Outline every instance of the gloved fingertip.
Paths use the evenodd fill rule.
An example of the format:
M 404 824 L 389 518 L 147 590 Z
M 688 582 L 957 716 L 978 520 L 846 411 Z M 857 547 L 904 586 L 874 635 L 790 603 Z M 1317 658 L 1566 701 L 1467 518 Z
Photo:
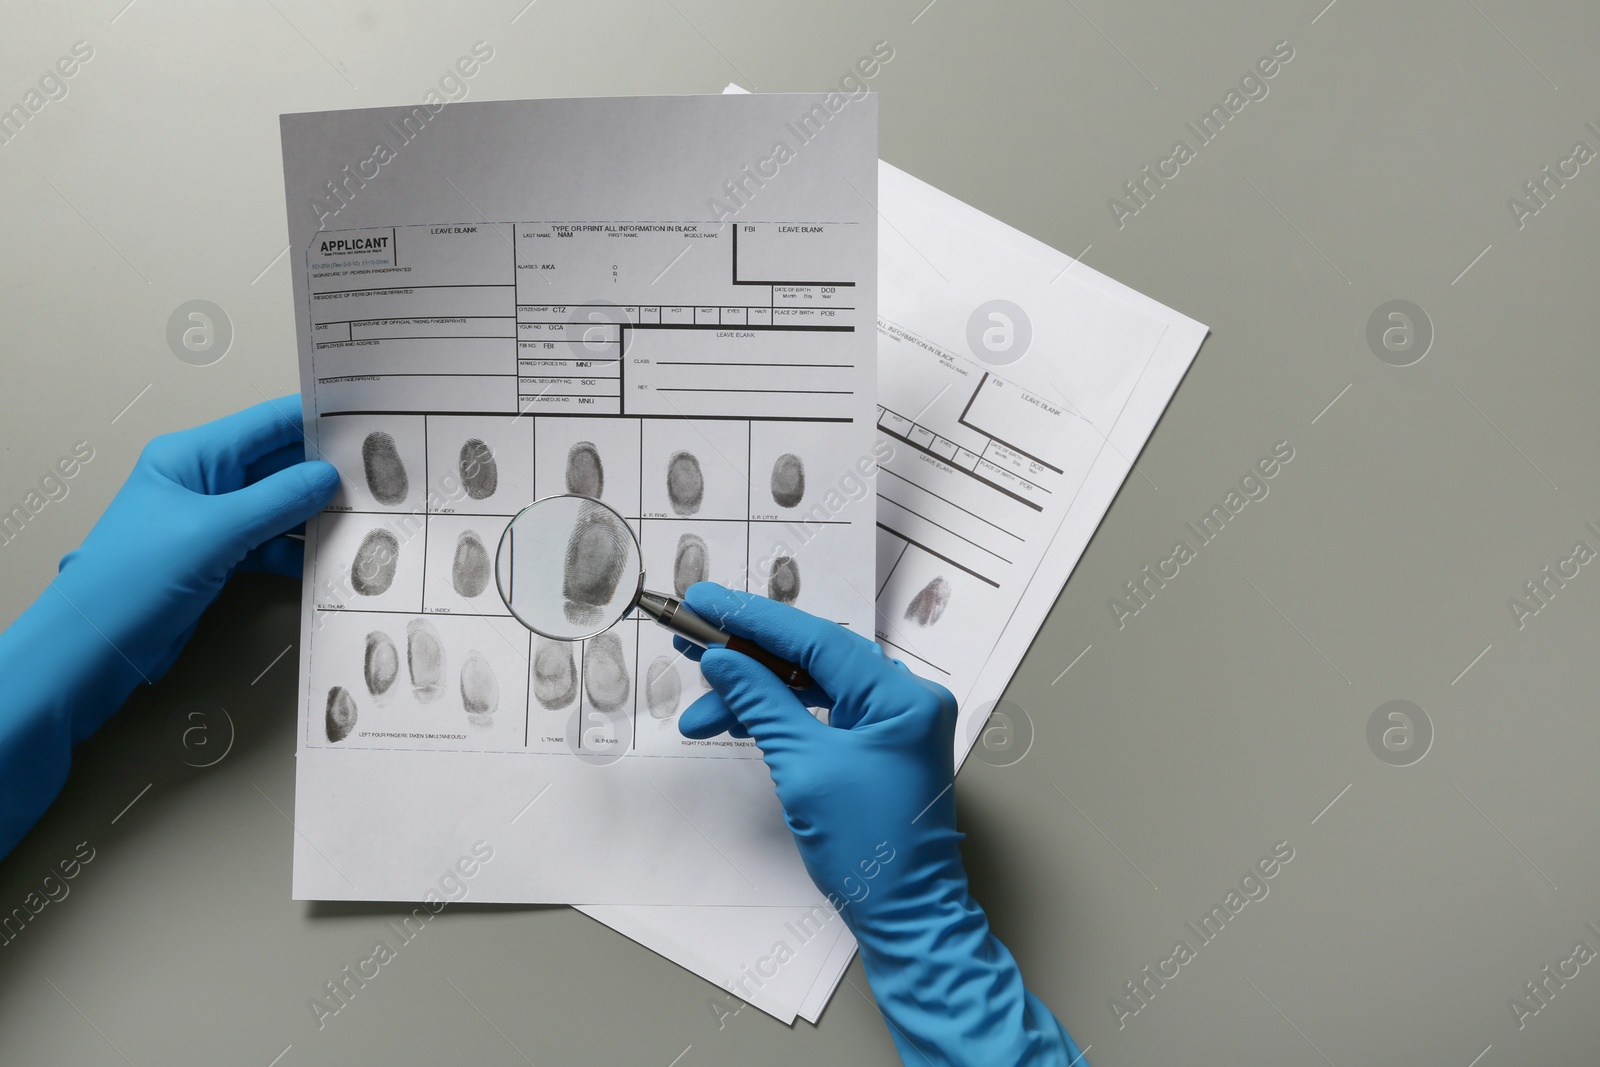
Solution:
M 702 581 L 691 584 L 682 600 L 693 610 L 721 627 L 728 615 L 738 611 L 749 594 L 730 589 L 714 582 Z
M 707 740 L 718 735 L 723 731 L 708 723 L 694 721 L 684 716 L 679 719 L 679 732 L 684 738 L 692 740 Z
M 233 491 L 214 497 L 228 521 L 242 557 L 247 550 L 265 542 L 300 524 L 323 509 L 334 498 L 339 486 L 339 477 L 336 469 L 324 461 L 307 461 L 294 464 Z
M 340 488 L 340 479 L 337 469 L 331 464 L 321 460 L 308 460 L 293 465 L 274 475 L 270 475 L 255 484 L 277 498 L 286 512 L 305 517 L 310 517 L 325 508 L 334 498 Z
M 712 686 L 719 691 L 737 679 L 738 673 L 745 664 L 755 662 L 739 653 L 720 647 L 704 649 L 699 662 L 701 673 Z
M 304 473 L 308 497 L 319 502 L 318 508 L 324 507 L 338 491 L 340 482 L 338 470 L 332 464 L 322 460 L 308 460 L 298 466 Z
M 705 740 L 727 732 L 738 725 L 737 720 L 715 693 L 702 696 L 679 716 L 678 728 L 684 737 L 696 740 Z
M 720 595 L 735 591 L 717 582 L 708 580 L 701 580 L 690 584 L 685 593 L 685 600 L 695 597 L 703 597 Z

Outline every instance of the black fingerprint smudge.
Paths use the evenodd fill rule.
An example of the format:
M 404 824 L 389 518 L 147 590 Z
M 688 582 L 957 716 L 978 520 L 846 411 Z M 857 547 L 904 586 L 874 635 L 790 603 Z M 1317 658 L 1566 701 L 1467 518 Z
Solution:
M 588 441 L 580 441 L 571 446 L 568 452 L 565 473 L 565 482 L 569 493 L 598 499 L 603 495 L 604 481 L 604 472 L 602 460 L 595 445 Z
M 481 594 L 487 586 L 491 570 L 491 565 L 485 545 L 476 532 L 468 530 L 462 532 L 458 537 L 453 559 L 451 577 L 453 589 L 462 597 L 473 598 Z
M 793 604 L 799 595 L 801 584 L 800 573 L 797 561 L 790 556 L 779 556 L 772 563 L 768 581 L 768 597 L 786 604 Z
M 568 621 L 583 625 L 598 623 L 604 619 L 606 609 L 614 600 L 628 557 L 627 549 L 631 535 L 614 513 L 602 506 L 586 501 L 581 504 L 578 518 L 569 538 L 564 562 L 563 607 Z
M 365 643 L 364 662 L 364 678 L 369 694 L 379 696 L 387 693 L 398 676 L 399 666 L 398 651 L 392 639 L 381 630 L 368 633 Z
M 419 703 L 431 703 L 445 688 L 446 658 L 443 645 L 434 627 L 425 619 L 412 619 L 407 626 L 407 665 L 413 692 Z
M 482 439 L 470 438 L 462 445 L 458 460 L 458 468 L 462 483 L 469 497 L 475 500 L 483 500 L 494 494 L 498 485 L 498 467 L 492 451 Z
M 677 656 L 662 655 L 656 658 L 647 668 L 645 692 L 648 710 L 654 718 L 663 720 L 672 718 L 677 712 L 682 690 L 682 680 L 676 664 Z
M 461 670 L 459 683 L 463 707 L 473 725 L 487 728 L 492 722 L 492 715 L 497 710 L 500 696 L 498 682 L 493 670 L 487 659 L 479 651 L 469 651 Z
M 570 643 L 555 641 L 540 637 L 537 642 L 533 663 L 533 684 L 534 694 L 540 705 L 548 710 L 558 710 L 569 706 L 577 695 L 578 680 L 573 648 Z
M 770 481 L 771 494 L 775 503 L 784 508 L 794 508 L 801 502 L 805 493 L 805 471 L 803 461 L 797 456 L 791 453 L 786 453 L 779 456 L 774 463 Z
M 675 553 L 673 577 L 675 593 L 680 599 L 685 596 L 689 586 L 709 578 L 709 557 L 707 545 L 701 537 L 692 533 L 685 533 L 680 536 Z
M 904 618 L 924 627 L 937 623 L 947 607 L 951 594 L 951 588 L 945 577 L 937 576 L 912 598 L 904 614 Z
M 704 495 L 704 480 L 699 461 L 695 455 L 686 451 L 680 451 L 673 454 L 668 463 L 667 472 L 667 491 L 670 504 L 676 514 L 683 515 L 695 514 L 700 509 Z
M 348 737 L 355 727 L 357 719 L 357 709 L 354 699 L 343 687 L 335 686 L 329 690 L 326 707 L 325 724 L 326 735 L 329 742 L 336 743 Z
M 596 709 L 605 712 L 616 711 L 622 707 L 630 695 L 631 685 L 620 637 L 613 633 L 604 633 L 587 642 L 584 666 L 584 686 L 590 702 Z
M 386 529 L 376 528 L 366 534 L 358 549 L 351 566 L 351 584 L 356 593 L 363 596 L 375 596 L 387 592 L 395 577 L 398 560 L 399 543 L 393 533 Z
M 363 440 L 362 455 L 366 482 L 371 493 L 379 503 L 390 506 L 400 504 L 409 492 L 409 479 L 394 438 L 386 432 L 373 431 Z

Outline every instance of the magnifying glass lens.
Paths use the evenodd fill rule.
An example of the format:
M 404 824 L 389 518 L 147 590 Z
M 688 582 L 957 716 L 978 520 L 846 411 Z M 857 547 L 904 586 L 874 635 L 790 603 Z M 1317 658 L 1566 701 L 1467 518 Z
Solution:
M 502 536 L 496 560 L 496 581 L 503 601 L 518 620 L 539 635 L 562 641 L 580 641 L 606 630 L 632 610 L 643 578 L 639 543 L 624 518 L 603 503 L 584 497 L 568 495 L 545 498 L 530 505 L 511 520 Z
M 805 689 L 813 683 L 806 671 L 745 639 L 725 632 L 692 611 L 677 598 L 644 591 L 642 558 L 637 538 L 620 514 L 598 501 L 574 494 L 536 500 L 511 520 L 501 538 L 495 566 L 497 589 L 512 615 L 533 632 L 549 639 L 572 642 L 594 637 L 624 618 L 635 606 L 668 629 L 704 647 L 725 647 L 758 660 L 794 689 Z

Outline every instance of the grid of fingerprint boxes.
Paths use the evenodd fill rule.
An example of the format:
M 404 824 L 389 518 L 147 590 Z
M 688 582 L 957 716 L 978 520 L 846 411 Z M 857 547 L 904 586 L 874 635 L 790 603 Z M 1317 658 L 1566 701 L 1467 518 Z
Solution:
M 704 742 L 685 739 L 676 728 L 676 717 L 707 688 L 697 666 L 674 649 L 669 632 L 634 614 L 596 636 L 572 644 L 536 636 L 509 614 L 494 581 L 495 554 L 510 519 L 530 501 L 565 492 L 590 497 L 615 509 L 636 535 L 650 586 L 681 595 L 694 581 L 712 580 L 837 617 L 857 593 L 826 567 L 805 568 L 807 556 L 825 557 L 838 527 L 824 528 L 793 551 L 790 519 L 812 504 L 803 457 L 828 453 L 827 427 L 734 420 L 675 420 L 425 415 L 322 416 L 320 450 L 341 472 L 341 492 L 318 521 L 310 682 L 314 703 L 325 701 L 323 729 L 313 729 L 308 743 L 354 747 L 570 752 L 601 761 L 627 752 L 759 757 L 750 741 L 723 737 Z

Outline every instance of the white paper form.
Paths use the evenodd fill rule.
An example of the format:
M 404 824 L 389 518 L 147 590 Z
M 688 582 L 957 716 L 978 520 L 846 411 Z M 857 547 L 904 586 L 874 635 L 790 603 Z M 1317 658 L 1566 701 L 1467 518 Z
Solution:
M 970 454 L 995 413 L 1018 401 L 1043 408 L 1000 421 L 1002 438 L 1019 438 L 1051 411 L 1076 412 L 1090 432 L 1074 436 L 1078 476 L 1075 498 L 1032 520 L 1036 562 L 1022 586 L 1009 586 L 1012 612 L 963 621 L 962 638 L 974 646 L 969 655 L 959 644 L 940 674 L 931 662 L 918 667 L 964 697 L 956 757 L 964 757 L 1123 481 L 1206 335 L 1206 328 L 885 163 L 880 163 L 880 419 L 900 447 L 880 478 L 881 552 L 879 601 L 881 637 L 935 652 L 916 635 L 944 624 L 927 572 L 959 561 L 992 578 L 1020 562 L 996 563 L 977 552 L 980 543 L 1001 554 L 1003 542 L 982 526 L 968 542 L 951 542 L 956 532 L 971 535 L 975 524 L 948 524 L 920 551 L 908 539 L 921 539 L 907 504 L 933 522 L 943 517 L 931 509 L 968 500 L 954 491 L 939 505 L 930 494 L 977 474 L 1017 491 L 995 471 L 964 457 L 971 470 L 960 476 L 942 455 L 959 441 Z M 586 907 L 584 911 L 787 1022 L 797 1015 L 816 1022 L 854 953 L 850 934 L 824 939 L 812 931 L 818 916 L 801 908 Z M 1006 299 L 1024 309 L 1033 338 L 1016 364 L 996 365 L 977 359 L 963 320 L 993 299 Z M 1068 472 L 1022 467 L 1003 450 L 990 451 L 1031 484 L 1017 495 L 1049 488 Z M 954 420 L 945 398 L 904 426 L 897 405 L 914 408 L 952 381 L 947 390 L 963 398 Z M 1043 319 L 1071 332 L 1071 347 L 1040 333 L 1038 308 L 1053 308 Z M 1098 334 L 1083 308 L 1108 308 L 1099 323 L 1134 326 Z M 1088 396 L 1079 402 L 1085 380 L 1105 393 L 1093 417 Z M 997 404 L 976 397 L 984 382 L 999 379 Z M 1103 365 L 1073 378 L 1071 365 L 1086 361 Z M 993 487 L 973 484 L 965 488 L 981 500 Z M 778 967 L 779 942 L 796 955 Z M 907 439 L 920 444 L 905 464 Z M 1122 407 L 1102 416 L 1121 391 Z M 979 315 L 983 329 L 1002 325 Z M 909 555 L 914 569 L 898 571 Z
M 306 432 L 313 450 L 340 468 L 341 494 L 308 529 L 301 655 L 302 700 L 296 797 L 295 898 L 421 900 L 479 840 L 495 849 L 473 881 L 475 900 L 815 905 L 821 899 L 802 869 L 758 752 L 749 741 L 682 739 L 675 718 L 705 687 L 696 667 L 674 652 L 668 631 L 634 617 L 577 646 L 537 639 L 507 614 L 492 583 L 492 558 L 510 516 L 535 498 L 572 491 L 611 503 L 636 531 L 651 587 L 674 590 L 703 577 L 785 599 L 865 632 L 872 626 L 872 495 L 842 493 L 874 460 L 876 99 L 801 94 L 744 99 L 713 97 L 460 103 L 437 115 L 381 109 L 284 116 L 282 126 Z

